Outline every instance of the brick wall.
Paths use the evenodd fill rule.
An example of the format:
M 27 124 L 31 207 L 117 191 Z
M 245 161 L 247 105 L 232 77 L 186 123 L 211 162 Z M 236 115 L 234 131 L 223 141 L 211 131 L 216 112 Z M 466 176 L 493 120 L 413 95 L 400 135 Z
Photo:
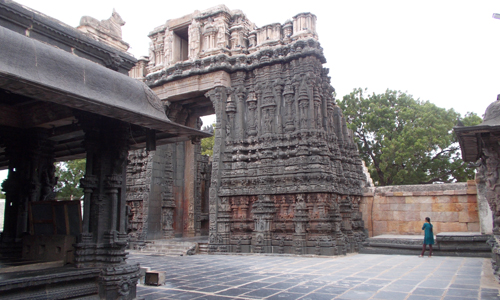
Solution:
M 365 224 L 371 237 L 383 234 L 414 235 L 423 235 L 421 228 L 427 216 L 431 218 L 435 234 L 442 232 L 480 232 L 480 223 L 478 215 L 477 190 L 475 181 L 469 181 L 465 183 L 442 184 L 420 185 L 394 186 L 367 188 L 361 202 L 360 206 Z

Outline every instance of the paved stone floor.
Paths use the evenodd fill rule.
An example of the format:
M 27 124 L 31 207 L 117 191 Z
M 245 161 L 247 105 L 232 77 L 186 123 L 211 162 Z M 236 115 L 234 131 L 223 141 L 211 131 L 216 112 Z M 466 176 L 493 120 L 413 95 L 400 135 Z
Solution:
M 357 254 L 339 257 L 315 257 L 242 255 L 202 255 L 175 257 L 145 255 L 135 252 L 129 256 L 129 263 L 139 262 L 143 266 L 167 272 L 167 283 L 160 287 L 138 285 L 138 297 L 146 300 L 153 299 L 289 299 L 315 300 L 332 299 L 393 299 L 397 300 L 438 299 L 454 300 L 465 299 L 500 299 L 499 290 L 500 286 L 492 277 L 489 259 L 479 258 L 445 257 L 420 258 L 416 256 Z

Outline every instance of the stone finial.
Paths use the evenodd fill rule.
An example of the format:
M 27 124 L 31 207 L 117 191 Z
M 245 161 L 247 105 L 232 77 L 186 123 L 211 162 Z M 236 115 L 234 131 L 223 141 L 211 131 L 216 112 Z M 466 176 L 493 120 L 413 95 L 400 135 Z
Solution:
M 497 96 L 497 100 L 489 105 L 486 110 L 485 113 L 483 123 L 488 121 L 500 124 L 500 122 L 496 122 L 492 120 L 496 119 L 500 119 L 500 94 L 498 95 Z

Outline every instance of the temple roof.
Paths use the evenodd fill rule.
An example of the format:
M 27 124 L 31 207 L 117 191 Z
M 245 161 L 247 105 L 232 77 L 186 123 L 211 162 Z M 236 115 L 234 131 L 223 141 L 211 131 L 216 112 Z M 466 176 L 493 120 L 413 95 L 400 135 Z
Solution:
M 0 89 L 2 96 L 0 100 L 0 125 L 15 128 L 52 128 L 54 132 L 59 128 L 75 123 L 73 108 L 124 121 L 137 126 L 155 130 L 159 144 L 211 136 L 205 132 L 178 124 L 169 120 L 158 97 L 144 83 L 90 61 L 0 26 Z M 75 147 L 70 151 L 56 152 L 56 159 L 75 158 L 84 153 L 83 147 L 76 141 L 83 138 L 83 132 L 78 128 L 81 134 L 71 134 L 71 143 Z M 133 137 L 135 146 L 139 148 L 145 146 L 145 138 L 140 134 Z M 0 168 L 5 167 L 5 163 L 0 156 Z M 59 137 L 54 137 L 60 144 L 65 142 Z
M 462 152 L 463 161 L 475 162 L 480 158 L 482 150 L 482 139 L 488 138 L 500 141 L 500 95 L 498 95 L 497 100 L 489 105 L 485 112 L 483 123 L 473 126 L 455 126 L 453 129 L 457 136 Z

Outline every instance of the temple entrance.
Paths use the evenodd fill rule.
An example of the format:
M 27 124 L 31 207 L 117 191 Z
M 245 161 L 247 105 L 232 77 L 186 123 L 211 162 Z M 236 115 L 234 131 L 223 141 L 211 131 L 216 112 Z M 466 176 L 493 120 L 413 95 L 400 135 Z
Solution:
M 155 151 L 136 150 L 129 153 L 129 160 L 127 190 L 127 203 L 130 208 L 129 223 L 129 234 L 131 238 L 131 247 L 140 247 L 148 240 L 154 240 L 208 236 L 209 232 L 209 190 L 211 182 L 211 171 L 212 167 L 211 158 L 202 154 L 201 139 L 184 142 L 165 145 L 158 145 Z M 214 108 L 212 102 L 204 95 L 212 86 L 213 75 L 200 78 L 201 86 L 192 86 L 192 79 L 176 81 L 174 87 L 171 83 L 152 88 L 154 92 L 159 95 L 166 108 L 167 115 L 171 121 L 190 127 L 202 130 L 203 125 L 212 125 L 215 121 Z M 212 116 L 207 118 L 202 122 L 201 117 Z

